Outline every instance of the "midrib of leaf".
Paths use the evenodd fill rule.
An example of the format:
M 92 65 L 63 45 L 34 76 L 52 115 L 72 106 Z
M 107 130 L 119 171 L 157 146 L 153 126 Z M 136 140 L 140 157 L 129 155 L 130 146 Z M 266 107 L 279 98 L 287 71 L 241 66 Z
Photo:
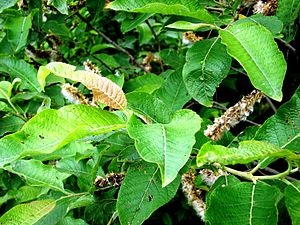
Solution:
M 56 186 L 54 186 L 44 181 L 37 179 L 33 177 L 30 177 L 24 174 L 18 173 L 20 172 L 10 171 L 12 172 L 19 175 L 20 176 L 24 177 L 25 179 L 29 179 L 37 182 L 42 184 L 46 186 L 46 187 L 49 186 L 56 190 L 58 190 L 64 193 L 68 193 L 65 190 L 60 187 Z
M 32 82 L 28 79 L 26 78 L 28 77 L 21 75 L 23 74 L 18 71 L 13 68 L 15 67 L 13 67 L 8 68 L 12 70 L 16 73 L 20 75 L 19 76 L 23 78 L 25 80 L 30 84 L 31 84 L 32 88 L 33 86 L 34 88 L 38 93 L 39 91 Z
M 147 192 L 148 192 L 150 185 L 154 179 L 154 177 L 156 174 L 158 170 L 158 167 L 157 167 L 152 176 L 151 177 L 151 178 L 148 183 L 144 192 L 143 191 L 143 195 L 140 202 L 139 203 L 138 210 L 135 210 L 135 213 L 133 217 L 132 216 L 133 220 L 135 218 L 137 213 L 138 213 L 138 211 L 141 207 L 142 204 Z M 132 224 L 132 221 L 131 222 Z
M 201 68 L 202 76 L 204 75 L 204 69 L 206 62 L 208 56 L 216 42 L 218 41 L 219 37 L 218 37 L 212 44 L 206 54 L 204 58 L 203 63 Z M 208 93 L 207 91 L 208 87 L 206 84 L 204 89 L 206 94 L 206 99 L 208 95 L 207 93 Z
M 171 104 L 172 110 L 173 108 L 173 107 L 175 100 L 176 100 L 179 93 L 180 88 L 182 85 L 183 81 L 182 79 L 180 83 L 177 87 L 176 92 Z
M 249 219 L 250 225 L 254 224 L 252 223 L 253 217 L 254 200 L 255 189 L 256 185 L 254 184 L 253 184 L 251 196 L 251 201 L 250 212 Z
M 300 137 L 300 133 L 299 133 L 296 135 L 290 140 L 279 148 L 283 149 L 284 148 L 291 143 L 296 139 Z
M 163 141 L 164 155 L 164 175 L 163 182 L 167 176 L 166 172 L 167 170 L 167 153 L 166 138 L 166 132 L 163 124 L 160 124 L 162 128 Z
M 0 92 L 6 99 L 7 101 L 9 99 L 8 95 L 1 89 L 0 88 Z
M 17 51 L 19 49 L 22 38 L 24 35 L 24 28 L 27 17 L 24 17 L 22 24 L 21 30 L 20 33 L 19 41 L 17 46 L 16 49 Z
M 243 48 L 253 61 L 255 65 L 261 73 L 269 85 L 273 92 L 273 93 L 277 93 L 276 92 L 273 88 L 273 87 L 270 82 L 267 78 L 267 77 L 263 71 L 259 66 L 255 60 L 255 57 L 254 59 L 250 53 L 249 53 L 247 49 L 242 43 L 231 31 L 227 30 L 224 31 L 227 31 L 229 33 L 238 41 L 242 48 Z
M 300 189 L 297 187 L 292 183 L 288 184 L 290 185 L 298 192 L 299 192 L 300 195 Z

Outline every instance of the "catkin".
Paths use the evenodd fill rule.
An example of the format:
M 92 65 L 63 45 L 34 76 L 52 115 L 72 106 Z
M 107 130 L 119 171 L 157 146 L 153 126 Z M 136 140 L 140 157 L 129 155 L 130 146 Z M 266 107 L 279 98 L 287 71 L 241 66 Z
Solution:
M 264 95 L 263 94 L 263 93 L 257 90 L 253 90 L 249 95 L 245 96 L 237 103 L 233 106 L 227 109 L 225 113 L 220 117 L 219 118 L 215 118 L 214 123 L 214 124 L 208 126 L 204 133 L 206 136 L 215 141 L 220 139 L 223 135 L 224 132 L 237 124 L 241 121 L 246 119 L 253 111 L 253 107 L 256 102 L 260 102 L 260 101 Z

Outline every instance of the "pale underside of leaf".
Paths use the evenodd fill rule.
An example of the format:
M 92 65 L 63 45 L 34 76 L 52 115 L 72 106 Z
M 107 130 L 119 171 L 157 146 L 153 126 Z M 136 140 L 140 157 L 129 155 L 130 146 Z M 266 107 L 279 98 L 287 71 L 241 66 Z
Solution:
M 44 82 L 46 78 L 50 72 L 58 76 L 73 80 L 79 82 L 80 82 L 93 92 L 95 102 L 98 101 L 116 109 L 125 109 L 127 105 L 125 95 L 122 90 L 118 85 L 114 83 L 110 80 L 106 78 L 88 71 L 78 70 L 80 71 L 75 71 L 75 67 L 64 63 L 56 62 L 52 62 L 45 66 L 40 67 L 38 74 L 38 79 L 42 87 L 44 86 Z

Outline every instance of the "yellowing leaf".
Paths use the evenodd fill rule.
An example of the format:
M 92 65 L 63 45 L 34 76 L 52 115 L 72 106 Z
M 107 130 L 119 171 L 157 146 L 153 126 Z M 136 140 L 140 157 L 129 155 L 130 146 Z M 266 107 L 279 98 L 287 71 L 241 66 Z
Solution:
M 92 90 L 95 101 L 98 101 L 107 105 L 115 109 L 126 109 L 127 103 L 124 92 L 122 90 L 119 86 L 110 80 L 88 71 L 81 70 L 75 71 L 75 66 L 59 62 L 53 62 L 39 68 L 38 75 L 38 80 L 41 86 L 44 88 L 45 82 L 46 77 L 51 73 L 57 76 L 63 77 L 69 79 L 79 82 L 86 86 L 88 89 Z

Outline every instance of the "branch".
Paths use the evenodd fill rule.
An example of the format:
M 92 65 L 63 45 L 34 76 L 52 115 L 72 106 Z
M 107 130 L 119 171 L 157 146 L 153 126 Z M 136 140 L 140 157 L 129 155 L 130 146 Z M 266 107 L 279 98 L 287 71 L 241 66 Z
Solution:
M 139 67 L 143 70 L 148 73 L 144 66 L 143 66 L 139 63 L 137 61 L 127 50 L 123 48 L 115 42 L 112 40 L 107 36 L 95 27 L 87 20 L 78 12 L 74 13 L 84 22 L 88 25 L 89 28 L 95 31 L 109 43 L 113 45 L 115 48 L 124 53 Z

